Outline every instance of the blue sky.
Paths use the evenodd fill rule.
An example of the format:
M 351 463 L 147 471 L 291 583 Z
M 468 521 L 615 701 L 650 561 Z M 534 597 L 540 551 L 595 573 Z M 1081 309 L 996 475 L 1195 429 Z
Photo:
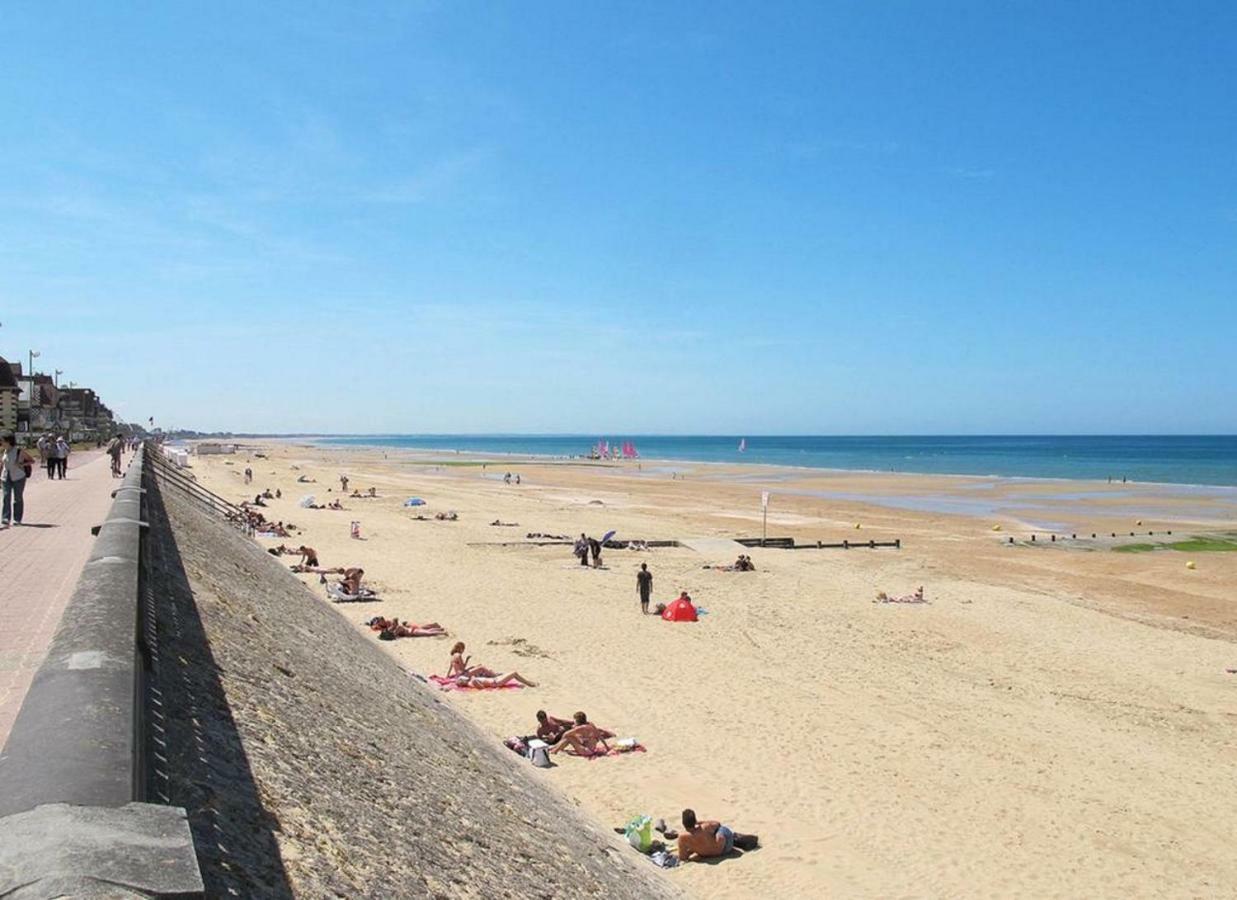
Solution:
M 44 367 L 96 388 L 127 418 L 206 429 L 355 432 L 810 433 L 1237 432 L 1232 374 L 1237 308 L 1237 3 L 314 3 L 291 3 L 5 3 L 0 21 L 0 353 L 14 359 L 38 348 Z

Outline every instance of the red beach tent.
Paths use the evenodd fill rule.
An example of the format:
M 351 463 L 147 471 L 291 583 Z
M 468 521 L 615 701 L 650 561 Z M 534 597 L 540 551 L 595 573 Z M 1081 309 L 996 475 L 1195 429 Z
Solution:
M 688 598 L 680 597 L 668 604 L 661 615 L 664 620 L 675 622 L 694 622 L 698 621 L 696 609 Z

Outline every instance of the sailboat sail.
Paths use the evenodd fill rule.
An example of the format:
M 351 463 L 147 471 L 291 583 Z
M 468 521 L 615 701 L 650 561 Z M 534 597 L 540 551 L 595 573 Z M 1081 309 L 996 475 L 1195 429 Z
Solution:
M 746 451 L 746 439 L 742 438 L 739 443 L 738 450 L 741 453 Z

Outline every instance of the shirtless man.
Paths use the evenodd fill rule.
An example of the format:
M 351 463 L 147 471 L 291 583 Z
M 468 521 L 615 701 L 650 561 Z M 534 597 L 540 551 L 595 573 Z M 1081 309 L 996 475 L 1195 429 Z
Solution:
M 364 570 L 358 567 L 346 568 L 340 583 L 341 588 L 348 594 L 354 596 L 360 593 Z
M 315 549 L 304 545 L 302 545 L 296 549 L 301 556 L 300 565 L 307 567 L 317 567 L 320 565 L 317 554 Z
M 580 756 L 592 756 L 598 752 L 598 743 L 607 754 L 610 749 L 605 740 L 606 736 L 612 736 L 587 721 L 586 713 L 579 711 L 574 714 L 575 726 L 564 732 L 561 736 L 560 741 L 549 751 L 554 754 L 568 748 Z
M 715 821 L 697 822 L 696 815 L 692 809 L 684 809 L 682 813 L 682 823 L 685 831 L 678 836 L 678 855 L 680 862 L 713 858 L 726 855 L 733 851 L 736 846 L 743 850 L 755 849 L 759 842 L 758 836 L 738 834 L 727 826 Z
M 536 716 L 539 724 L 535 734 L 538 738 L 551 745 L 558 743 L 564 733 L 571 729 L 572 725 L 571 721 L 548 715 L 545 710 L 538 710 Z

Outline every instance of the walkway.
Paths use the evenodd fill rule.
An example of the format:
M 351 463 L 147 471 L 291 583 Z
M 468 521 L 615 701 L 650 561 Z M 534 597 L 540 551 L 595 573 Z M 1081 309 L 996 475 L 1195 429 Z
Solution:
M 43 660 L 94 542 L 89 529 L 103 521 L 112 501 L 109 493 L 119 482 L 112 479 L 107 455 L 90 451 L 72 456 L 66 480 L 52 482 L 37 468 L 25 492 L 25 525 L 0 531 L 0 750 L 4 745 L 34 675 Z

